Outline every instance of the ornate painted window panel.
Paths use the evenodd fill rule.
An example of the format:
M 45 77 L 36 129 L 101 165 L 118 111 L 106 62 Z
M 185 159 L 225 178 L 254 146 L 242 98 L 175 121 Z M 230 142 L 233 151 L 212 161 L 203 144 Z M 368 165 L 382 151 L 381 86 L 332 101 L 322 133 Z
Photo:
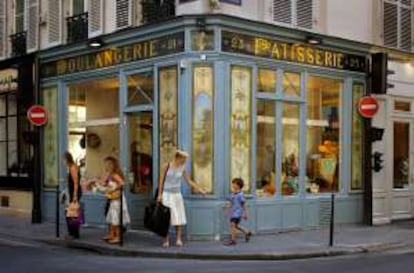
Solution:
M 192 174 L 194 179 L 209 193 L 213 193 L 214 189 L 213 184 L 213 145 L 214 126 L 213 122 L 214 104 L 214 70 L 212 66 L 208 65 L 198 65 L 193 68 L 193 80 L 192 103 L 193 110 L 192 115 Z
M 44 128 L 44 140 L 43 138 L 44 146 L 44 187 L 54 187 L 58 185 L 58 166 L 60 162 L 59 158 L 58 143 L 58 100 L 58 95 L 57 88 L 53 87 L 51 88 L 47 88 L 43 90 L 43 106 L 47 109 L 48 113 L 48 121 Z
M 160 130 L 159 132 L 160 154 L 160 168 L 166 164 L 171 160 L 178 145 L 178 115 L 177 111 L 178 83 L 178 76 L 177 67 L 171 67 L 161 68 L 159 71 L 159 126 Z
M 231 162 L 231 180 L 235 178 L 242 178 L 246 184 L 243 189 L 246 193 L 250 191 L 250 184 L 251 177 L 250 173 L 251 143 L 251 105 L 252 83 L 252 71 L 249 67 L 233 66 L 231 69 Z
M 363 185 L 362 172 L 363 163 L 362 159 L 363 153 L 363 118 L 359 115 L 358 110 L 358 102 L 360 98 L 364 95 L 364 85 L 361 83 L 355 83 L 353 86 L 353 109 L 352 113 L 353 117 L 352 122 L 352 147 L 352 163 L 351 167 L 352 177 L 351 186 L 351 190 L 362 190 Z

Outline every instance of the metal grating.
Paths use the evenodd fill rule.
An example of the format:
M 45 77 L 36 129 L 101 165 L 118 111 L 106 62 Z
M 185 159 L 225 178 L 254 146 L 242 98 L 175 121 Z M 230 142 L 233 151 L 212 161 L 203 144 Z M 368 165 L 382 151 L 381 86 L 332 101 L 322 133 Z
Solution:
M 331 199 L 329 198 L 321 198 L 319 201 L 319 224 L 322 228 L 323 227 L 329 226 L 330 222 L 331 212 Z

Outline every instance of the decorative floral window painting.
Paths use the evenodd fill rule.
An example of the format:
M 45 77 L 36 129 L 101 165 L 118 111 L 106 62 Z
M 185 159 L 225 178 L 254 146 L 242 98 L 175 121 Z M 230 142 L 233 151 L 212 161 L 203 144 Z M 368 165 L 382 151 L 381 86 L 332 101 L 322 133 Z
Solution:
M 245 181 L 244 191 L 250 191 L 250 164 L 251 152 L 250 148 L 251 144 L 251 103 L 252 81 L 252 76 L 251 69 L 247 67 L 233 66 L 231 70 L 231 180 L 234 178 L 241 178 Z
M 160 115 L 159 122 L 160 132 L 159 136 L 160 148 L 160 166 L 163 166 L 172 159 L 173 154 L 177 147 L 177 130 L 178 126 L 177 105 L 177 67 L 168 67 L 160 69 L 159 74 L 159 111 Z
M 214 80 L 213 73 L 213 67 L 209 66 L 197 66 L 193 68 L 193 117 L 192 148 L 192 169 L 194 179 L 209 193 L 213 193 L 213 132 L 214 128 L 213 121 Z

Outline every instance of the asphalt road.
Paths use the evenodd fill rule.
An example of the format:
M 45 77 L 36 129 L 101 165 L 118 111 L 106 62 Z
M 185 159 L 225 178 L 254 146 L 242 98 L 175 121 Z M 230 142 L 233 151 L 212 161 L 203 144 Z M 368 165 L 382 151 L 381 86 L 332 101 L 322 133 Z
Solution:
M 0 273 L 81 273 L 85 272 L 112 273 L 144 273 L 149 272 L 153 273 L 176 272 L 182 273 L 191 272 L 203 272 L 207 273 L 224 272 L 239 273 L 250 272 L 265 273 L 269 272 L 286 273 L 367 273 L 414 272 L 414 254 L 413 250 L 396 251 L 384 254 L 348 256 L 329 258 L 269 262 L 261 261 L 254 262 L 250 261 L 202 261 L 132 258 L 125 258 L 102 256 L 89 253 L 47 246 L 32 242 L 24 242 L 9 238 L 0 238 Z

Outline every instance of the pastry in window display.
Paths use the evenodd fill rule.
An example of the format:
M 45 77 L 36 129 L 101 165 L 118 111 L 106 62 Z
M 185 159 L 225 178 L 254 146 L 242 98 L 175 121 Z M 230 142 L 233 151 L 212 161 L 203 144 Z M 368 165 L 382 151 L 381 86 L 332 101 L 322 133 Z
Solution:
M 338 143 L 334 141 L 326 140 L 317 148 L 322 155 L 322 156 L 319 160 L 319 174 L 320 182 L 319 186 L 326 190 L 333 190 L 335 187 L 336 174 L 337 164 L 337 159 L 339 150 Z

